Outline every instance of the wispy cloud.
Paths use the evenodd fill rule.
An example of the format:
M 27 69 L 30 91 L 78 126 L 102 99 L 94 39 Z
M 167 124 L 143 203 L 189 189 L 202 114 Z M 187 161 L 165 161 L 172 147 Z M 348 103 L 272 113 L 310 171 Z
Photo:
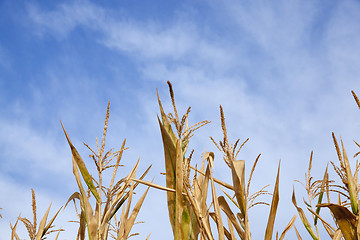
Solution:
M 177 103 L 184 108 L 190 104 L 193 108 L 192 118 L 194 122 L 206 119 L 214 122 L 192 140 L 199 150 L 214 149 L 207 135 L 220 139 L 218 104 L 223 104 L 232 138 L 251 138 L 240 158 L 252 160 L 262 151 L 264 165 L 260 166 L 257 173 L 270 182 L 276 172 L 269 171 L 281 157 L 284 167 L 282 191 L 281 196 L 289 196 L 294 178 L 301 179 L 306 169 L 310 151 L 314 148 L 317 159 L 314 164 L 321 168 L 322 159 L 334 159 L 337 155 L 327 149 L 332 148 L 330 134 L 333 130 L 351 139 L 356 137 L 355 130 L 360 127 L 353 123 L 358 116 L 349 90 L 359 90 L 360 62 L 360 46 L 359 3 L 351 0 L 334 3 L 291 1 L 279 1 L 268 3 L 261 1 L 242 2 L 234 1 L 221 2 L 207 1 L 212 23 L 197 20 L 202 17 L 183 14 L 175 15 L 165 23 L 157 20 L 147 20 L 131 16 L 90 1 L 79 1 L 57 5 L 50 10 L 43 6 L 28 4 L 29 29 L 41 40 L 55 38 L 55 44 L 71 45 L 74 35 L 85 33 L 91 36 L 88 41 L 97 43 L 101 53 L 111 50 L 119 58 L 109 63 L 112 69 L 120 69 L 117 65 L 128 67 L 128 74 L 117 78 L 102 77 L 101 81 L 110 80 L 110 87 L 91 76 L 92 65 L 74 64 L 75 47 L 69 52 L 59 54 L 52 64 L 46 65 L 43 78 L 49 78 L 53 82 L 40 86 L 33 86 L 34 94 L 29 101 L 45 105 L 52 101 L 59 109 L 53 110 L 53 117 L 65 119 L 76 133 L 83 133 L 103 120 L 102 104 L 110 98 L 118 104 L 113 115 L 115 131 L 125 135 L 113 138 L 114 141 L 126 136 L 132 144 L 140 144 L 131 148 L 136 151 L 129 153 L 131 159 L 143 155 L 148 160 L 156 159 L 154 164 L 161 168 L 161 144 L 148 146 L 148 142 L 161 137 L 157 135 L 155 87 L 159 87 L 161 97 L 168 106 L 165 80 L 171 80 L 174 84 Z M 52 172 L 60 172 L 66 167 L 59 162 L 56 170 L 46 168 L 46 160 L 55 156 L 65 156 L 68 149 L 58 150 L 52 135 L 35 129 L 31 123 L 14 121 L 1 117 L 2 126 L 0 130 L 10 137 L 0 140 L 6 146 L 5 153 L 16 161 L 27 159 L 37 159 L 33 166 Z M 15 116 L 30 116 L 35 108 L 21 109 L 26 113 Z M 12 168 L 14 163 L 9 162 L 2 170 Z M 137 102 L 125 97 L 126 93 L 135 98 Z M 260 238 L 263 233 L 255 233 L 254 238 Z M 62 96 L 61 102 L 53 96 Z M 87 118 L 94 121 L 80 122 Z M 156 152 L 156 146 L 160 147 L 160 153 Z M 217 160 L 222 158 L 216 152 Z M 261 184 L 254 181 L 254 186 Z

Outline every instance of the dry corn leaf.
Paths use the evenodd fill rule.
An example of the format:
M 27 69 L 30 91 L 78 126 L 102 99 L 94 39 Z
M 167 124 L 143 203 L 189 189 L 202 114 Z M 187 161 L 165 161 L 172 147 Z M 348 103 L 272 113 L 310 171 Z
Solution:
M 58 231 L 57 236 L 56 235 L 55 240 L 57 240 L 61 231 Z
M 10 222 L 10 227 L 12 231 L 11 232 L 11 240 L 14 240 L 15 237 L 16 240 L 20 240 L 20 239 L 16 232 L 17 225 L 20 218 L 20 215 L 17 219 L 16 224 L 15 222 L 14 228 L 11 224 Z
M 279 240 L 283 240 L 288 230 L 289 231 L 291 229 L 294 224 L 294 223 L 296 219 L 296 215 L 294 215 L 288 224 L 285 228 L 280 237 Z
M 85 191 L 81 183 L 81 181 L 77 166 L 74 157 L 72 158 L 73 168 L 73 172 L 79 188 L 80 192 L 80 201 L 81 207 L 84 213 L 86 222 L 88 227 L 88 231 L 89 237 L 90 240 L 94 240 L 96 236 L 97 226 L 96 219 L 93 214 L 93 210 L 90 204 Z
M 44 230 L 44 234 L 47 233 L 47 232 L 51 227 L 55 219 L 59 213 L 62 208 L 62 206 L 58 211 L 50 220 L 46 226 Z M 60 233 L 60 230 L 59 231 Z
M 231 167 L 232 172 L 233 184 L 234 189 L 236 198 L 241 211 L 240 213 L 242 218 L 245 218 L 246 212 L 246 202 L 245 195 L 246 197 L 245 190 L 245 161 L 243 160 L 236 160 L 232 162 Z
M 277 174 L 276 181 L 274 189 L 272 201 L 269 216 L 267 226 L 265 234 L 265 240 L 271 240 L 272 238 L 274 224 L 279 200 L 279 181 L 280 165 L 280 161 L 279 163 L 278 170 Z
M 184 207 L 182 192 L 183 192 L 183 184 L 184 186 L 183 179 L 183 157 L 181 151 L 180 140 L 176 140 L 176 144 L 175 175 L 175 190 L 176 188 L 175 197 L 175 240 L 179 239 L 180 240 L 184 239 L 186 232 L 182 232 L 188 227 L 188 223 L 189 223 L 188 219 L 183 219 Z M 187 221 L 183 222 L 183 220 Z
M 220 185 L 227 188 L 231 190 L 234 190 L 233 186 L 218 179 L 214 178 L 214 181 Z M 198 173 L 199 173 L 203 176 L 205 176 L 205 172 L 204 174 L 203 170 L 199 170 L 191 166 L 189 167 L 194 170 Z M 211 151 L 210 154 L 213 154 Z
M 140 159 L 138 159 L 135 165 L 131 171 L 125 179 L 124 183 L 118 191 L 118 192 L 114 198 L 114 199 L 111 206 L 104 215 L 101 228 L 101 232 L 103 232 L 107 226 L 108 222 L 110 221 L 120 208 L 122 205 L 126 200 L 128 196 L 128 195 L 125 190 L 129 187 L 132 180 L 131 179 L 135 178 L 136 172 L 138 168 Z
M 209 164 L 208 164 L 206 169 L 204 179 L 201 186 L 200 204 L 201 212 L 204 213 L 207 211 L 207 206 L 206 202 L 208 193 L 208 186 L 210 178 L 210 168 Z
M 360 102 L 357 96 L 354 91 L 351 91 L 354 98 L 360 110 Z
M 214 221 L 217 225 L 218 222 L 218 219 L 215 213 L 216 212 L 210 212 L 209 215 Z M 229 231 L 224 227 L 223 228 L 224 234 L 226 237 L 226 238 L 230 239 L 231 237 L 231 235 Z
M 341 141 L 343 152 L 343 157 L 342 157 L 339 145 L 338 144 L 334 133 L 332 133 L 332 135 L 334 143 L 338 156 L 340 163 L 345 170 L 348 186 L 348 190 L 350 197 L 351 207 L 354 214 L 357 215 L 358 211 L 358 197 L 356 191 L 355 183 L 352 175 L 350 166 L 346 152 L 342 140 Z
M 227 218 L 229 229 L 230 234 L 230 238 L 227 239 L 232 240 L 236 240 L 235 236 L 235 232 L 234 231 L 233 226 L 230 219 L 228 218 Z
M 36 236 L 36 240 L 41 240 L 42 236 L 43 237 L 45 233 L 45 227 L 49 211 L 50 211 L 51 203 L 50 205 L 43 217 L 39 225 L 39 228 Z
M 333 230 L 335 233 L 335 229 L 327 222 L 319 215 L 315 212 L 309 207 L 306 209 L 310 212 L 316 217 L 321 220 L 325 229 L 328 233 L 331 238 L 333 235 Z
M 177 190 L 173 189 L 161 186 L 161 185 L 156 184 L 152 182 L 149 182 L 144 180 L 136 179 L 132 178 L 131 180 L 132 180 L 139 183 L 146 185 L 150 187 L 152 187 L 160 190 L 167 191 L 175 193 L 176 191 Z M 184 192 L 183 195 L 186 195 Z
M 175 143 L 177 138 L 176 137 L 173 131 L 172 132 L 171 124 L 162 106 L 159 96 L 158 91 L 157 92 L 157 96 L 160 110 L 161 114 L 162 124 L 164 128 L 169 135 L 170 138 L 175 145 Z M 159 122 L 160 122 L 159 116 L 158 118 Z
M 147 194 L 149 189 L 149 186 L 142 196 L 138 201 L 133 209 L 131 214 L 129 218 L 126 220 L 125 225 L 125 234 L 123 239 L 125 240 L 127 239 L 129 235 L 133 225 L 134 225 L 136 218 L 139 212 L 142 205 Z
M 237 221 L 235 216 L 231 209 L 230 208 L 228 204 L 223 196 L 220 196 L 218 199 L 220 207 L 224 212 L 227 216 L 228 220 L 232 221 L 231 222 L 241 239 L 245 239 L 245 234 L 240 225 Z
M 342 233 L 345 240 L 355 240 L 357 239 L 356 232 L 356 225 L 357 227 L 356 220 L 356 216 L 352 213 L 345 207 L 340 205 L 329 203 L 324 203 L 326 204 L 321 204 L 316 206 L 322 207 L 326 207 L 330 209 L 333 215 L 336 220 L 336 222 L 341 230 Z
M 349 190 L 351 205 L 352 211 L 356 216 L 358 213 L 358 200 L 359 202 L 358 195 L 356 189 L 356 183 L 354 182 L 353 175 L 352 176 L 350 165 L 345 148 L 342 140 L 341 139 L 341 143 L 343 151 L 343 157 L 345 165 L 347 179 L 348 179 Z
M 208 217 L 208 214 L 205 215 L 201 212 L 197 202 L 195 200 L 189 191 L 189 189 L 187 188 L 185 188 L 186 194 L 190 202 L 194 209 L 194 213 L 199 226 L 199 231 L 201 231 L 201 239 L 207 239 L 214 240 L 214 239 L 211 232 L 210 224 L 207 217 Z
M 302 239 L 295 225 L 294 226 L 294 227 L 298 240 L 302 240 Z
M 210 169 L 210 176 L 212 192 L 213 202 L 215 212 L 215 216 L 217 220 L 216 222 L 217 224 L 218 232 L 219 236 L 219 240 L 225 240 L 225 236 L 223 222 L 222 223 L 221 213 L 217 196 L 215 188 L 214 180 L 213 179 L 212 172 Z
M 164 126 L 160 121 L 158 118 L 164 147 L 165 162 L 166 176 L 166 187 L 173 189 L 176 189 L 176 168 L 175 170 L 176 162 L 176 151 L 174 143 L 169 134 L 166 130 Z M 176 209 L 175 202 L 175 193 L 169 193 L 168 191 L 167 195 L 168 207 L 170 218 L 170 222 L 172 226 L 172 227 L 174 231 L 175 225 L 175 220 L 174 218 Z
M 342 236 L 342 233 L 340 229 L 337 229 L 339 230 L 335 230 L 337 231 L 335 232 L 333 237 L 332 240 L 341 240 Z
M 62 123 L 61 122 L 62 127 L 69 145 L 73 156 L 85 182 L 89 188 L 93 195 L 99 204 L 101 201 L 101 199 L 92 180 L 92 178 L 87 169 L 85 164 L 80 155 L 76 149 L 73 145 Z

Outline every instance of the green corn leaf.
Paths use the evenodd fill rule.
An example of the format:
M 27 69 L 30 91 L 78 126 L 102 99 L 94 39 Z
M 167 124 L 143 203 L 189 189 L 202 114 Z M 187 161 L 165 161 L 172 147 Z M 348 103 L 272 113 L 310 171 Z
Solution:
M 323 180 L 321 187 L 320 192 L 318 199 L 318 205 L 322 203 L 323 195 L 324 195 L 324 191 L 327 179 L 327 173 L 328 167 L 327 165 Z M 319 217 L 315 216 L 314 221 L 314 225 L 317 225 L 318 218 Z M 321 207 L 317 207 L 316 212 L 317 215 L 319 215 Z
M 292 201 L 293 203 L 296 208 L 301 219 L 306 229 L 309 233 L 313 240 L 319 240 L 315 233 L 314 232 L 303 210 L 299 207 L 298 207 L 295 196 L 295 192 L 293 188 Z

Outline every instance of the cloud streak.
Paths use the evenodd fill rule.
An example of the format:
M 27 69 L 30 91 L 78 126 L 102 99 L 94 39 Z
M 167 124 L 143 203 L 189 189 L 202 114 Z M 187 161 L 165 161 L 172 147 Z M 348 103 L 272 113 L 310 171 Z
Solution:
M 325 3 L 320 2 L 280 1 L 269 3 L 261 1 L 244 2 L 230 1 L 220 3 L 216 1 L 205 1 L 206 7 L 195 12 L 201 15 L 194 15 L 185 8 L 177 9 L 178 13 L 164 22 L 121 14 L 130 10 L 125 7 L 116 10 L 88 1 L 79 1 L 59 4 L 51 8 L 35 4 L 27 6 L 28 21 L 27 29 L 43 48 L 49 43 L 54 48 L 61 48 L 51 60 L 52 64 L 45 65 L 42 78 L 49 79 L 44 86 L 32 85 L 35 95 L 24 99 L 19 96 L 22 114 L 10 116 L 34 119 L 33 110 L 39 108 L 24 108 L 27 102 L 40 106 L 54 106 L 50 119 L 61 118 L 74 134 L 74 139 L 83 139 L 80 135 L 95 126 L 100 130 L 104 112 L 100 110 L 110 97 L 115 110 L 110 121 L 114 119 L 113 130 L 124 135 L 111 137 L 114 143 L 127 136 L 133 151 L 129 154 L 129 159 L 136 159 L 140 155 L 147 161 L 155 161 L 154 167 L 163 168 L 161 144 L 147 147 L 149 141 L 160 140 L 156 118 L 157 111 L 155 89 L 158 88 L 165 106 L 170 106 L 165 81 L 170 79 L 174 85 L 177 102 L 184 111 L 189 104 L 193 108 L 191 119 L 194 123 L 205 119 L 214 121 L 194 136 L 193 145 L 199 151 L 216 149 L 207 137 L 221 138 L 218 108 L 219 104 L 223 105 L 230 135 L 234 140 L 238 137 L 251 139 L 241 154 L 241 158 L 253 161 L 261 151 L 263 164 L 256 170 L 260 180 L 254 182 L 254 188 L 275 179 L 275 171 L 270 171 L 282 157 L 281 190 L 280 199 L 289 200 L 279 217 L 279 230 L 291 218 L 286 212 L 291 206 L 290 197 L 293 179 L 302 179 L 311 150 L 315 150 L 314 166 L 322 170 L 323 160 L 335 159 L 336 155 L 332 148 L 330 133 L 335 131 L 346 139 L 355 138 L 360 126 L 353 123 L 359 116 L 349 91 L 359 89 L 360 61 L 360 47 L 359 2 L 349 1 Z M 9 138 L 1 138 L 0 142 L 6 146 L 1 158 L 11 158 L 24 163 L 26 158 L 34 160 L 34 165 L 46 171 L 58 173 L 65 171 L 67 165 L 59 161 L 54 169 L 47 169 L 46 160 L 55 157 L 66 158 L 67 147 L 56 148 L 60 137 L 39 130 L 30 123 L 0 117 L 1 129 Z M 74 57 L 83 42 L 94 48 L 89 57 L 96 63 L 90 66 L 87 61 L 80 61 Z M 228 176 L 228 169 L 221 164 L 219 153 L 215 151 L 220 175 Z M 170 230 L 162 236 L 153 229 L 153 238 L 171 238 Z M 101 60 L 110 58 L 108 68 L 103 68 Z M 1 168 L 3 173 L 12 168 L 14 162 Z M 254 232 L 254 239 L 260 238 L 263 234 L 260 230 Z M 98 71 L 101 81 L 94 78 L 95 67 Z M 106 75 L 122 72 L 120 77 L 110 77 Z M 205 10 L 212 20 L 205 21 Z M 88 132 L 84 139 L 94 139 Z M 152 205 L 162 207 L 151 198 Z M 152 216 L 150 210 L 143 216 Z M 89 119 L 81 124 L 79 119 Z M 37 113 L 44 113 L 46 107 Z M 37 146 L 47 150 L 42 152 Z M 160 221 L 166 222 L 166 217 Z

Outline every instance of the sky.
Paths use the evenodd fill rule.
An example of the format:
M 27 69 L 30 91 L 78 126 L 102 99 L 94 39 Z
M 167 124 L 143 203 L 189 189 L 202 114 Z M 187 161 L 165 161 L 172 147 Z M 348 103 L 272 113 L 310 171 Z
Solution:
M 1 0 L 0 5 L 0 206 L 0 224 L 1 240 L 10 238 L 10 222 L 14 224 L 18 215 L 31 218 L 31 188 L 35 189 L 39 219 L 52 202 L 50 214 L 54 214 L 77 189 L 71 166 L 71 154 L 60 124 L 61 119 L 74 144 L 90 168 L 94 167 L 84 143 L 96 148 L 96 139 L 102 136 L 107 103 L 111 101 L 107 148 L 120 149 L 122 142 L 126 137 L 128 150 L 124 151 L 122 174 L 124 177 L 140 157 L 140 172 L 153 164 L 147 179 L 164 186 L 164 159 L 160 132 L 156 116 L 159 112 L 156 95 L 156 88 L 167 112 L 172 111 L 166 80 L 172 82 L 179 111 L 183 115 L 189 105 L 193 108 L 189 118 L 190 124 L 209 119 L 211 123 L 198 130 L 189 145 L 195 150 L 193 162 L 199 162 L 204 151 L 215 152 L 214 176 L 231 183 L 230 170 L 223 161 L 221 155 L 209 138 L 222 139 L 218 105 L 223 105 L 230 141 L 250 139 L 237 157 L 246 161 L 246 173 L 248 177 L 254 160 L 260 152 L 261 157 L 253 177 L 251 192 L 255 192 L 265 185 L 270 184 L 269 191 L 273 191 L 278 162 L 281 158 L 280 187 L 280 200 L 274 229 L 281 233 L 296 211 L 290 200 L 294 185 L 298 203 L 303 207 L 302 199 L 307 197 L 303 187 L 293 180 L 303 181 L 307 171 L 310 154 L 314 150 L 313 178 L 322 178 L 328 161 L 338 162 L 330 133 L 341 136 L 350 157 L 358 151 L 352 140 L 359 141 L 360 113 L 351 94 L 352 89 L 360 96 L 360 2 L 355 0 L 303 1 L 298 0 L 252 1 L 243 0 L 155 1 L 124 0 L 120 1 L 25 1 Z M 144 239 L 151 233 L 151 239 L 173 239 L 168 218 L 165 193 L 151 188 L 137 219 L 146 223 L 136 224 L 133 231 L 141 233 L 132 239 Z M 253 239 L 260 239 L 264 235 L 269 208 L 265 206 L 257 206 L 249 211 Z M 75 239 L 77 224 L 67 222 L 76 219 L 73 205 L 59 213 L 55 225 L 68 230 L 60 234 L 60 239 Z M 298 216 L 296 225 L 305 240 L 307 235 Z M 20 238 L 26 238 L 25 228 L 19 225 Z M 296 237 L 293 228 L 287 235 L 290 240 Z M 270 202 L 271 198 L 265 196 L 262 200 Z M 332 170 L 334 180 L 339 180 Z

